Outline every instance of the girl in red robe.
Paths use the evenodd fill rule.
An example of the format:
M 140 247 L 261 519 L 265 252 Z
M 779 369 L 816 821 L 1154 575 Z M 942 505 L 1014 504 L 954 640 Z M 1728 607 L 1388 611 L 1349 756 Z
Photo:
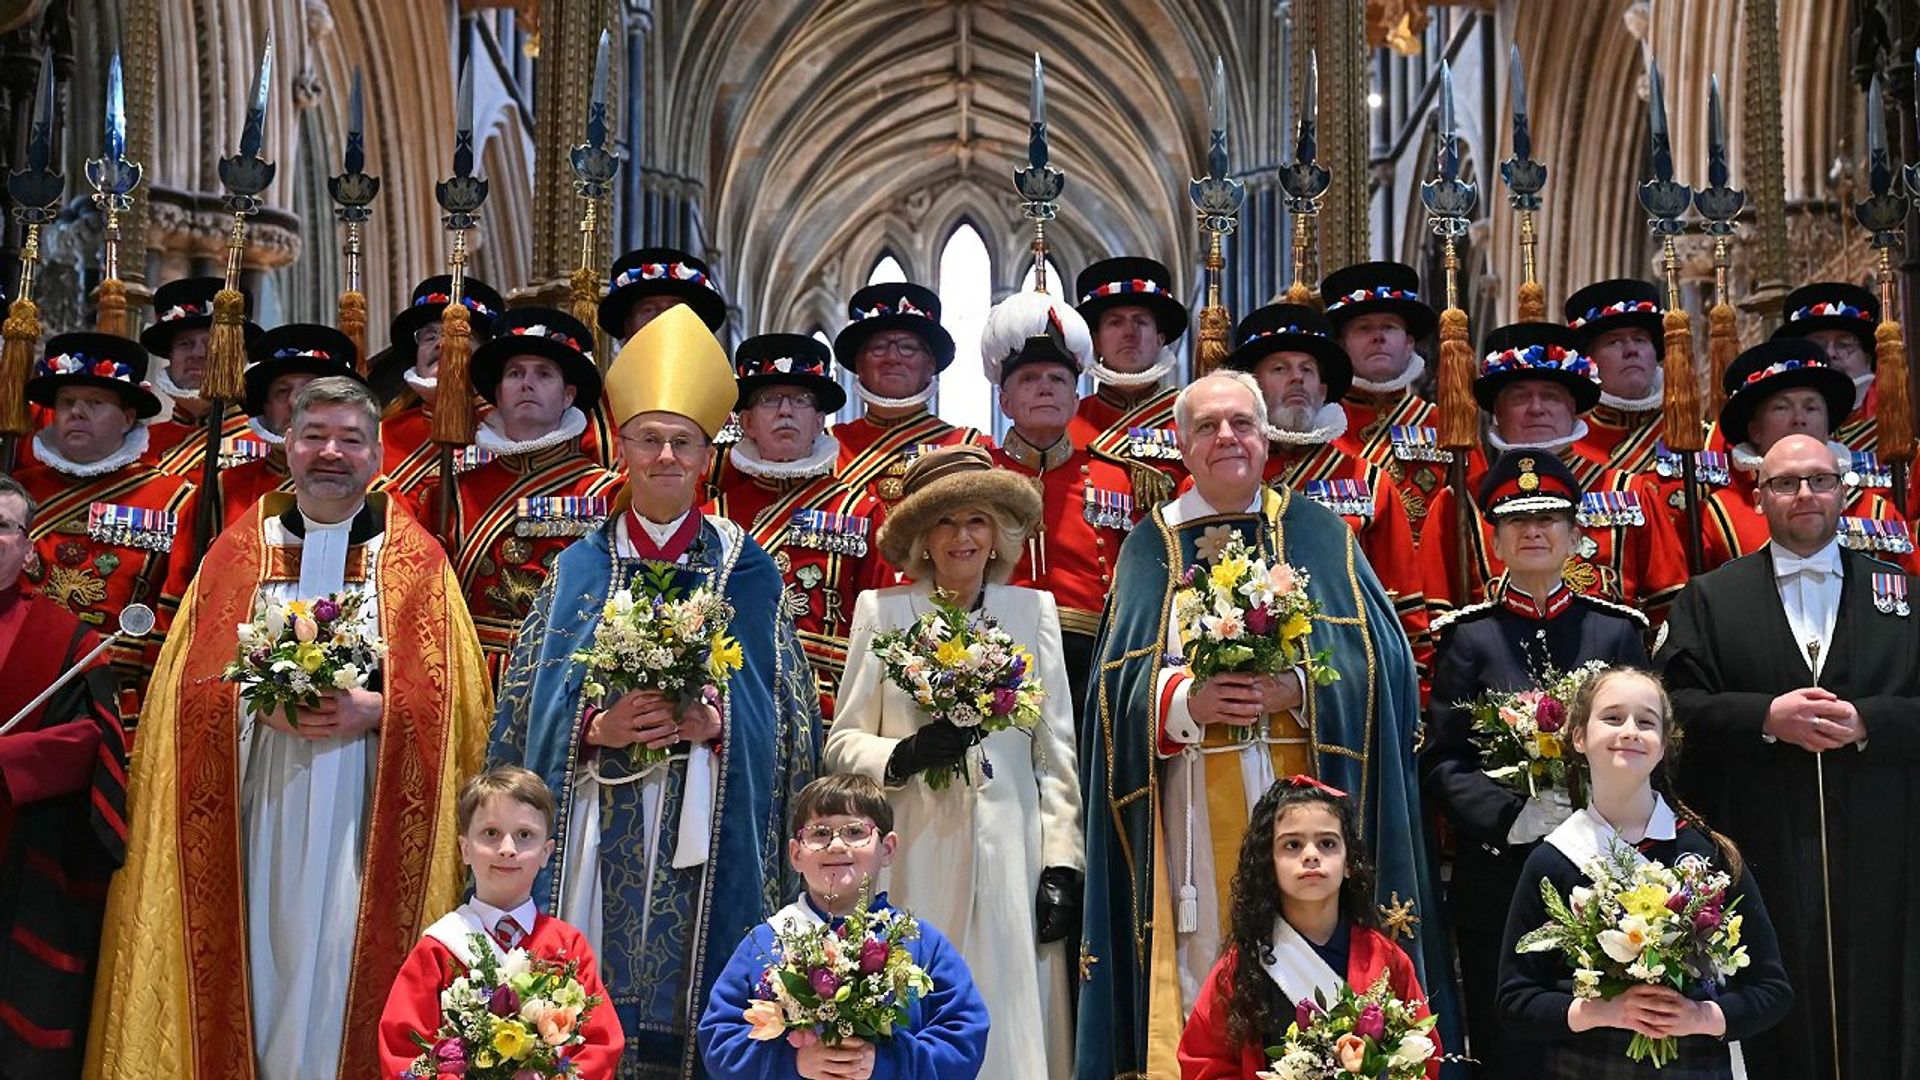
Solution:
M 1232 885 L 1231 934 L 1224 952 L 1207 976 L 1177 1048 L 1182 1080 L 1252 1080 L 1270 1065 L 1263 1047 L 1280 1044 L 1296 1014 L 1295 1003 L 1312 999 L 1317 989 L 1330 1001 L 1343 982 L 1360 990 L 1371 986 L 1385 973 L 1396 998 L 1417 1003 L 1419 1016 L 1428 1016 L 1424 993 L 1408 956 L 1378 926 L 1371 865 L 1358 832 L 1353 802 L 1345 794 L 1303 775 L 1277 781 L 1254 807 L 1242 844 Z M 1429 1034 L 1428 1080 L 1437 1080 L 1441 1058 L 1438 1036 Z

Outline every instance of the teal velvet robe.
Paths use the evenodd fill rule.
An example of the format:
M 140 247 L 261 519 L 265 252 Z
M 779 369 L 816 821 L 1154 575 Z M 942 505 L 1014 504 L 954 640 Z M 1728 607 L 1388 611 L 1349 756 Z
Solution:
M 615 518 L 564 550 L 516 638 L 499 694 L 488 760 L 523 764 L 546 779 L 559 801 L 556 854 L 536 882 L 534 895 L 544 911 L 559 912 L 570 816 L 586 811 L 601 814 L 601 884 L 604 891 L 600 972 L 628 1039 L 622 1076 L 698 1077 L 693 1032 L 718 974 L 739 941 L 794 896 L 801 885 L 786 866 L 784 841 L 789 801 L 816 774 L 823 735 L 811 672 L 783 604 L 783 580 L 769 556 L 729 522 L 707 519 L 679 571 L 683 589 L 711 580 L 722 567 L 724 528 L 740 546 L 724 592 L 735 613 L 731 632 L 741 645 L 745 666 L 730 678 L 726 696 L 726 734 L 716 767 L 716 794 L 710 855 L 704 865 L 676 871 L 668 858 L 684 798 L 685 763 L 672 765 L 661 819 L 668 823 L 652 880 L 647 881 L 640 783 L 601 787 L 598 807 L 575 806 L 571 797 L 581 753 L 584 672 L 570 654 L 590 644 L 606 598 L 629 583 L 645 562 L 613 555 Z
M 1161 803 L 1158 731 L 1153 708 L 1176 576 L 1196 560 L 1195 543 L 1207 526 L 1229 524 L 1270 556 L 1277 546 L 1283 559 L 1310 575 L 1309 589 L 1322 609 L 1312 628 L 1312 648 L 1331 650 L 1331 663 L 1343 678 L 1329 686 L 1307 688 L 1309 733 L 1319 778 L 1360 800 L 1362 829 L 1377 868 L 1377 903 L 1415 916 L 1414 939 L 1386 930 L 1410 955 L 1444 1028 L 1453 1029 L 1451 974 L 1432 861 L 1422 826 L 1415 751 L 1420 702 L 1413 659 L 1388 597 L 1344 522 L 1321 505 L 1281 488 L 1278 518 L 1263 528 L 1260 515 L 1229 514 L 1168 526 L 1163 505 L 1131 532 L 1120 553 L 1095 652 L 1095 671 L 1084 713 L 1093 720 L 1081 740 L 1081 777 L 1086 812 L 1087 874 L 1076 1053 L 1076 1080 L 1145 1076 L 1149 969 L 1153 933 L 1154 843 Z M 1443 1030 L 1447 1046 L 1460 1045 Z

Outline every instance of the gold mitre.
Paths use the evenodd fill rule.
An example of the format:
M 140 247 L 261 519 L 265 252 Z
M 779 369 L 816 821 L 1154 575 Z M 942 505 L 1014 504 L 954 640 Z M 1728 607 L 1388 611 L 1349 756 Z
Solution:
M 721 344 L 690 306 L 679 303 L 661 313 L 625 342 L 606 375 L 605 388 L 615 426 L 622 426 L 636 415 L 656 411 L 674 413 L 692 420 L 712 439 L 725 424 L 739 394 L 734 373 Z

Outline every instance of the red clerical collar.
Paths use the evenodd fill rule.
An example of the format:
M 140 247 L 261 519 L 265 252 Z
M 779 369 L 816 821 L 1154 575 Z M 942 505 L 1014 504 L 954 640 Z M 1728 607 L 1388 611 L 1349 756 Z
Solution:
M 685 553 L 698 533 L 704 517 L 692 509 L 684 517 L 680 525 L 664 544 L 656 545 L 646 529 L 638 512 L 629 509 L 628 538 L 641 559 L 665 562 L 675 562 Z
M 1558 616 L 1572 603 L 1573 593 L 1563 584 L 1558 584 L 1543 602 L 1538 601 L 1523 590 L 1509 583 L 1502 590 L 1501 602 L 1507 610 L 1523 617 L 1544 621 Z

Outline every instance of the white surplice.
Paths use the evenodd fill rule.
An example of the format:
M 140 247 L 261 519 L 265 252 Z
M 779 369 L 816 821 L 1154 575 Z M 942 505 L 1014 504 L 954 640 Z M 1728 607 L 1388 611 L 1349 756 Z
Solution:
M 337 1075 L 360 903 L 365 834 L 377 761 L 376 733 L 312 740 L 280 732 L 243 713 L 239 725 L 250 986 L 258 1076 L 263 1080 L 300 1080 Z M 334 526 L 305 521 L 305 539 L 292 535 L 276 517 L 264 521 L 268 544 L 302 547 L 299 583 L 264 583 L 260 596 L 277 600 L 308 599 L 342 591 L 351 519 Z M 372 578 L 381 536 L 365 543 L 368 580 L 349 587 L 370 596 L 359 612 L 366 633 L 378 633 L 377 583 Z

